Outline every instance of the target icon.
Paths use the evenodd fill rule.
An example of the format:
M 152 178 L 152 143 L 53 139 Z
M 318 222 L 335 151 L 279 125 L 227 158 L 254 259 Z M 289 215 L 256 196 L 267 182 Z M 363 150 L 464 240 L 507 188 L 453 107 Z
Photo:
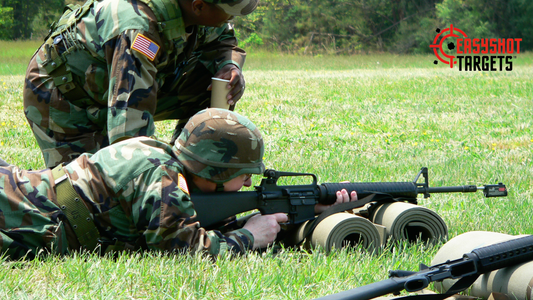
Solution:
M 443 49 L 443 45 L 446 39 L 450 37 L 459 38 L 461 37 L 455 32 L 462 34 L 463 38 L 466 38 L 467 36 L 462 30 L 453 27 L 453 24 L 450 24 L 450 27 L 442 30 L 441 31 L 438 27 L 436 31 L 438 33 L 433 42 L 430 46 L 430 48 L 433 48 L 434 53 L 439 60 L 444 63 L 450 65 L 450 68 L 453 68 L 453 65 L 457 63 L 455 56 L 446 54 Z M 447 49 L 451 50 L 455 49 L 455 45 L 451 42 L 447 44 Z M 439 62 L 435 59 L 434 63 L 436 64 Z

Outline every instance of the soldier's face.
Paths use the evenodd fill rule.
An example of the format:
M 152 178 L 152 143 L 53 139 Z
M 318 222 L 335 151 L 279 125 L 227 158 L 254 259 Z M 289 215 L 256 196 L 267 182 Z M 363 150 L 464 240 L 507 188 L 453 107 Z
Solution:
M 225 192 L 235 192 L 240 190 L 244 186 L 249 187 L 252 185 L 251 174 L 243 174 L 227 182 L 223 183 Z M 195 184 L 201 191 L 206 193 L 215 192 L 217 187 L 217 184 L 204 178 L 192 174 L 192 179 Z
M 233 192 L 238 191 L 244 186 L 249 187 L 252 185 L 251 174 L 243 174 L 229 181 L 224 183 L 224 191 L 227 192 Z
M 213 27 L 221 27 L 230 20 L 232 20 L 234 16 L 228 14 L 218 6 L 214 4 L 208 4 L 206 8 L 203 12 L 200 18 L 201 25 Z

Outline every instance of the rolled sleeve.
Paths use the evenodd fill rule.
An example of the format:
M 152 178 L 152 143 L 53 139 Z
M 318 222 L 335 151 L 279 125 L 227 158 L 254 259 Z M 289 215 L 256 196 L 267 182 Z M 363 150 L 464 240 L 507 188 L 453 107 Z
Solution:
M 200 62 L 204 64 L 204 66 L 214 74 L 223 67 L 228 64 L 235 64 L 241 71 L 245 63 L 246 53 L 244 50 L 238 47 L 238 42 L 232 25 L 228 23 L 222 27 L 218 28 L 203 28 L 202 32 L 199 36 L 199 46 L 196 52 L 200 53 L 199 58 Z

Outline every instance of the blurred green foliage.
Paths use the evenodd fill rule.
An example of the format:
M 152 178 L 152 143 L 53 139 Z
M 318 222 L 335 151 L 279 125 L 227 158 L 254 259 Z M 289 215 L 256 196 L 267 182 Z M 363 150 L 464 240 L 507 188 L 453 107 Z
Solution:
M 240 44 L 244 49 L 260 49 L 287 53 L 312 55 L 323 54 L 348 54 L 376 52 L 409 53 L 421 54 L 430 52 L 430 47 L 435 37 L 437 28 L 447 28 L 451 24 L 467 33 L 468 37 L 489 38 L 522 38 L 521 51 L 533 49 L 533 1 L 529 0 L 262 0 L 254 13 L 234 20 Z M 59 18 L 64 4 L 83 3 L 77 0 L 0 0 L 0 40 L 40 39 L 47 34 L 50 23 Z

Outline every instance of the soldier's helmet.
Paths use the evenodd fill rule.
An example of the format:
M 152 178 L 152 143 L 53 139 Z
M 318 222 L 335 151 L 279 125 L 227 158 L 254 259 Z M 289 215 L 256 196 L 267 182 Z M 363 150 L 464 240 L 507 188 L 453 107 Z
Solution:
M 266 168 L 263 163 L 264 145 L 262 136 L 255 124 L 245 117 L 237 113 L 228 110 L 215 108 L 209 108 L 199 112 L 188 121 L 174 144 L 173 149 L 179 160 L 189 172 L 216 183 L 226 182 L 243 174 L 262 174 Z

